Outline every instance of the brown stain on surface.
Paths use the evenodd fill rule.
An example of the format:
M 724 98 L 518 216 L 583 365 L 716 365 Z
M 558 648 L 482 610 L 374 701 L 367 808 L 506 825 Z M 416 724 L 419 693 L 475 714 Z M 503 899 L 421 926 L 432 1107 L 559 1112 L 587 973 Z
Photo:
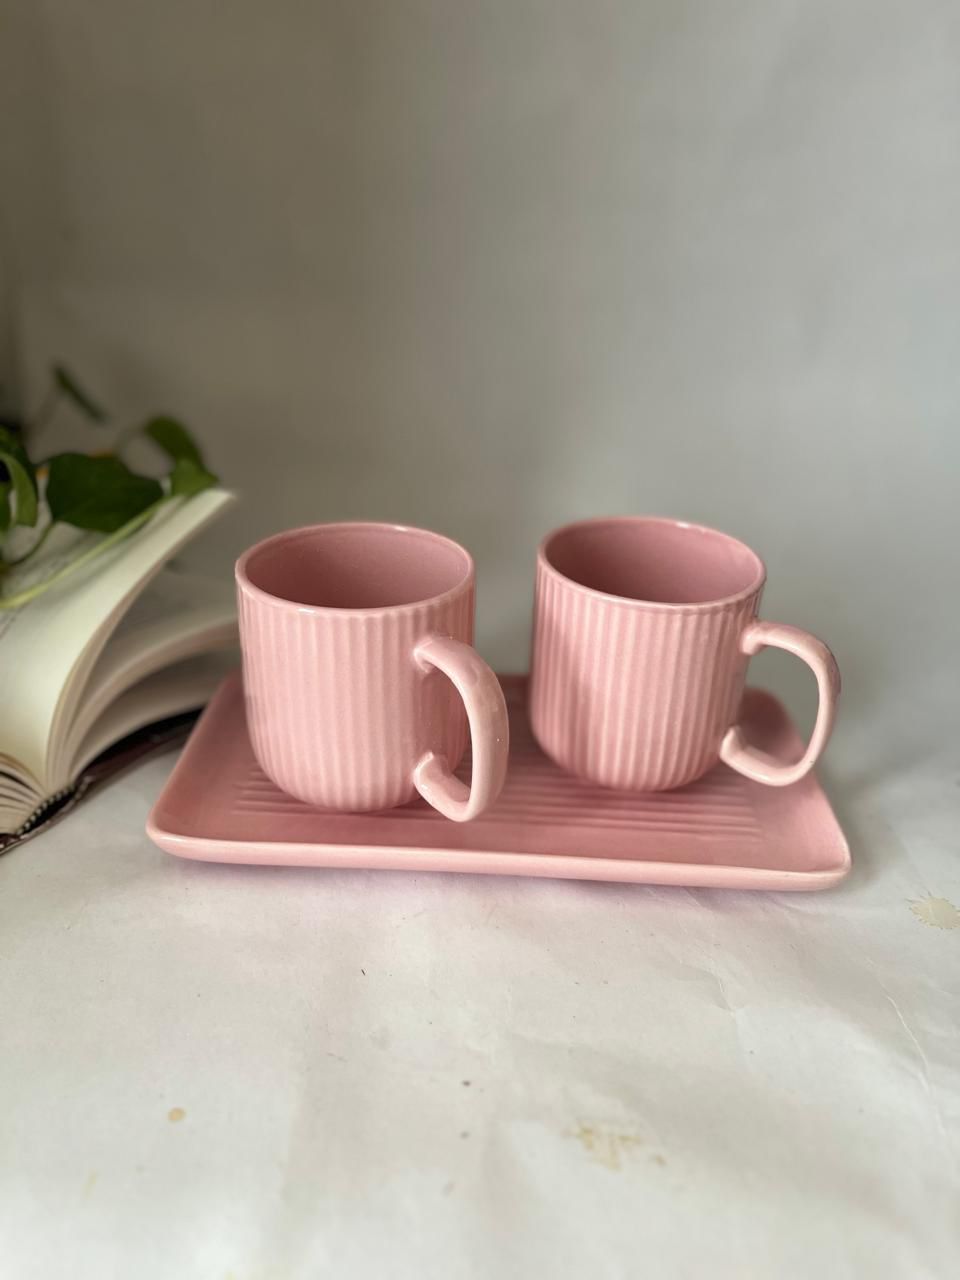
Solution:
M 86 1198 L 92 1193 L 97 1182 L 99 1176 L 97 1171 L 92 1171 L 88 1176 L 84 1184 L 83 1191 L 83 1197 Z
M 597 1126 L 580 1123 L 577 1129 L 568 1135 L 577 1139 L 589 1157 L 611 1171 L 621 1171 L 624 1159 L 643 1145 L 643 1139 L 637 1134 L 617 1131 Z
M 923 899 L 909 902 L 910 910 L 918 920 L 929 926 L 944 930 L 954 930 L 960 928 L 960 911 L 948 899 L 928 896 Z
M 168 1113 L 168 1121 L 172 1123 L 177 1123 L 181 1121 L 185 1118 L 186 1114 L 185 1110 L 180 1107 L 172 1107 Z

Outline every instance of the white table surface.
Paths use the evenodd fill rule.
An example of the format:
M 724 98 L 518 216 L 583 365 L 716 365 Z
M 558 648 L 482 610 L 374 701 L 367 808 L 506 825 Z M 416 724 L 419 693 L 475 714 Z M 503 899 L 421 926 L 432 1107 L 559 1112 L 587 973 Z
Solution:
M 923 697 L 888 696 L 879 712 L 848 723 L 827 761 L 826 780 L 851 839 L 856 869 L 842 888 L 815 895 L 729 893 L 497 878 L 238 868 L 180 862 L 153 848 L 141 831 L 174 757 L 150 761 L 90 801 L 62 825 L 0 860 L 0 1229 L 8 1278 L 163 1277 L 256 1280 L 320 1276 L 508 1276 L 951 1277 L 960 1263 L 960 1052 L 959 771 L 949 731 L 950 684 L 928 677 Z M 899 731 L 878 754 L 879 715 Z

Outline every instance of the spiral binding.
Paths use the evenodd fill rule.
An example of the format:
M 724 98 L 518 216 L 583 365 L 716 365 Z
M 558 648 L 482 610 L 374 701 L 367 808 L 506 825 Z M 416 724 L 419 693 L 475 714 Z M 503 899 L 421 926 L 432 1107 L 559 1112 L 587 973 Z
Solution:
M 75 783 L 61 789 L 45 799 L 30 815 L 12 835 L 18 838 L 27 834 L 42 822 L 58 807 L 71 797 L 77 789 L 77 784 Z

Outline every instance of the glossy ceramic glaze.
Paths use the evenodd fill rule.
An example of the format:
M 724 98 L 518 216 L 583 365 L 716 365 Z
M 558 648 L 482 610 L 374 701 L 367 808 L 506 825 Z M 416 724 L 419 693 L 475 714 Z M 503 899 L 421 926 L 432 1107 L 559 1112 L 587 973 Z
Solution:
M 826 888 L 844 878 L 850 866 L 849 849 L 813 773 L 787 791 L 758 786 L 722 765 L 688 788 L 658 795 L 620 792 L 569 777 L 539 751 L 525 719 L 526 679 L 511 676 L 503 680 L 511 722 L 510 768 L 500 799 L 473 823 L 455 825 L 444 821 L 419 798 L 405 807 L 378 813 L 346 814 L 310 808 L 280 791 L 259 768 L 247 736 L 240 679 L 235 675 L 226 681 L 203 715 L 151 814 L 147 831 L 158 845 L 177 856 L 223 862 L 508 874 L 748 889 L 809 890 Z M 747 690 L 741 720 L 751 741 L 775 760 L 791 759 L 802 746 L 777 699 L 756 690 Z
M 497 797 L 505 776 L 508 747 L 507 714 L 498 680 L 472 648 L 475 592 L 474 562 L 463 547 L 435 533 L 394 525 L 353 523 L 310 526 L 277 535 L 251 548 L 238 561 L 236 571 L 247 720 L 253 749 L 265 774 L 282 790 L 306 803 L 347 811 L 377 810 L 404 804 L 418 792 L 446 816 L 459 821 L 473 819 Z M 467 743 L 469 725 L 474 764 L 471 786 L 453 776 Z
M 825 746 L 833 724 L 840 683 L 836 664 L 825 644 L 797 628 L 756 620 L 766 572 L 760 559 L 748 546 L 718 531 L 678 521 L 655 518 L 629 517 L 580 522 L 554 531 L 540 546 L 537 567 L 530 709 L 532 729 L 543 750 L 569 772 L 609 787 L 642 791 L 670 790 L 696 780 L 721 760 L 753 780 L 777 787 L 793 783 L 806 776 Z M 816 725 L 807 748 L 795 762 L 772 761 L 746 743 L 735 723 L 749 656 L 767 645 L 788 649 L 809 664 L 818 680 L 820 701 Z

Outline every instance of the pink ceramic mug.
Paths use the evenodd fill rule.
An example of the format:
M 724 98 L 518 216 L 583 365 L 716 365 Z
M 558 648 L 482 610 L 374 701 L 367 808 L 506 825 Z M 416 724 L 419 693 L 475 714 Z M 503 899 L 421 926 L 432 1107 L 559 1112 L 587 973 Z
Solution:
M 821 640 L 791 626 L 756 619 L 765 577 L 764 563 L 748 546 L 716 530 L 670 519 L 629 517 L 583 521 L 558 529 L 543 541 L 538 556 L 530 708 L 532 729 L 543 750 L 568 771 L 606 786 L 654 792 L 693 782 L 720 760 L 753 780 L 775 786 L 785 786 L 804 777 L 824 749 L 832 728 L 840 685 L 836 661 Z M 803 757 L 792 765 L 776 761 L 747 744 L 736 722 L 749 657 L 768 645 L 785 649 L 803 659 L 812 669 L 820 687 L 816 725 Z
M 284 791 L 312 805 L 346 811 L 380 810 L 404 804 L 418 792 L 446 817 L 462 822 L 474 818 L 496 799 L 505 778 L 508 750 L 508 716 L 498 679 L 472 648 L 475 602 L 475 571 L 470 553 L 452 540 L 428 531 L 388 524 L 350 523 L 311 526 L 282 533 L 251 547 L 236 564 L 247 720 L 254 752 L 265 773 Z M 452 775 L 466 748 L 468 724 L 474 750 L 470 788 Z

